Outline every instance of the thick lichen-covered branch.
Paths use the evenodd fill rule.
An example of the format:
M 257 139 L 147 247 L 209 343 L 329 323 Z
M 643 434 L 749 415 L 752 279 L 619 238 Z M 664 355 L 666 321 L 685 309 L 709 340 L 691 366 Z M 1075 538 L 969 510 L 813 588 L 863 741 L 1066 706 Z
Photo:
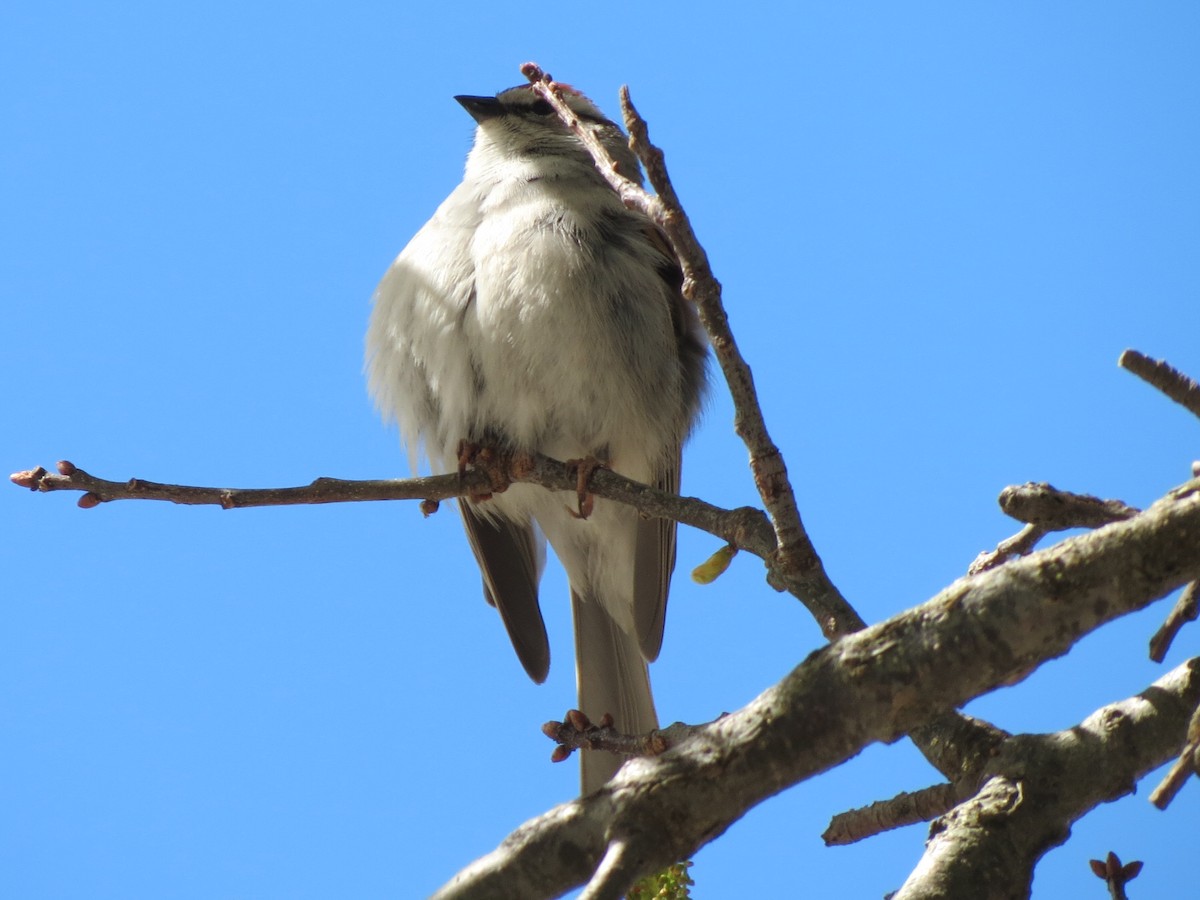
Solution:
M 892 741 L 938 713 L 1028 675 L 1044 661 L 1066 653 L 1081 636 L 1115 618 L 1141 608 L 1200 575 L 1200 556 L 1191 537 L 1200 531 L 1200 480 L 1176 489 L 1139 516 L 1076 537 L 983 574 L 959 580 L 930 601 L 882 623 L 843 638 L 817 652 L 746 707 L 707 725 L 657 757 L 630 761 L 604 789 L 528 822 L 493 852 L 458 874 L 437 896 L 457 900 L 496 896 L 554 896 L 591 878 L 615 842 L 621 844 L 622 871 L 652 872 L 694 853 L 757 803 L 848 758 L 873 741 Z M 1023 788 L 998 772 L 978 801 L 998 811 Z M 1178 750 L 1191 707 L 1181 706 L 1174 738 L 1156 752 L 1160 762 Z

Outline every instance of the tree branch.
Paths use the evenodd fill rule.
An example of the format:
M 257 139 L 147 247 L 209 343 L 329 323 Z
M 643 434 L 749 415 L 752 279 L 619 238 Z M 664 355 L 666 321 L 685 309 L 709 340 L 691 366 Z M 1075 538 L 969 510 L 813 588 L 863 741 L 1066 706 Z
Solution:
M 1200 699 L 1200 658 L 1188 661 L 1134 697 L 1103 707 L 1078 725 L 1056 733 L 1015 736 L 1004 742 L 988 767 L 987 780 L 981 792 L 934 823 L 924 857 L 895 896 L 895 900 L 971 897 L 1028 898 L 1035 864 L 1050 849 L 1066 841 L 1073 823 L 1099 804 L 1133 793 L 1137 780 L 1170 758 L 1187 726 L 1188 713 Z
M 542 727 L 543 733 L 558 744 L 551 760 L 555 762 L 565 761 L 575 749 L 603 750 L 629 757 L 659 755 L 671 745 L 692 732 L 693 727 L 677 723 L 669 729 L 655 729 L 645 734 L 631 734 L 620 732 L 614 727 L 612 715 L 606 713 L 599 723 L 593 723 L 581 711 L 573 709 L 568 711 L 563 720 L 547 722 Z
M 1073 528 L 1093 528 L 1134 517 L 1141 511 L 1118 500 L 1103 500 L 1094 496 L 1062 491 L 1046 483 L 1029 482 L 1023 485 L 1006 487 L 997 498 L 1003 512 L 1014 519 L 1052 531 L 1065 530 Z
M 1130 518 L 1140 512 L 1118 500 L 1102 500 L 1093 496 L 1061 491 L 1048 484 L 1030 482 L 1023 485 L 1006 487 L 1000 494 L 998 500 L 1004 514 L 1028 524 L 1018 534 L 1003 541 L 993 551 L 981 553 L 968 567 L 968 574 L 976 574 L 1001 564 L 1013 557 L 1026 555 L 1032 551 L 1040 540 L 1051 532 L 1076 528 L 1094 528 L 1104 524 Z
M 949 811 L 963 799 L 953 784 L 938 784 L 913 792 L 903 792 L 887 800 L 875 802 L 865 807 L 846 811 L 833 817 L 822 838 L 827 846 L 849 845 L 880 833 L 924 821 L 928 821 Z
M 1200 529 L 1200 480 L 1177 488 L 1141 515 L 1074 538 L 981 575 L 959 580 L 925 604 L 824 647 L 746 707 L 697 730 L 695 735 L 654 758 L 631 760 L 606 787 L 526 823 L 492 853 L 468 867 L 436 895 L 444 900 L 500 896 L 554 896 L 590 878 L 612 842 L 622 842 L 638 862 L 636 872 L 645 874 L 687 857 L 724 831 L 749 808 L 785 788 L 840 763 L 873 741 L 891 742 L 941 710 L 949 710 L 997 686 L 1021 680 L 1045 660 L 1064 654 L 1082 635 L 1119 616 L 1141 608 L 1200 575 L 1200 555 L 1192 538 Z M 1179 715 L 1173 747 L 1177 749 L 1190 707 Z M 1008 787 L 998 783 L 1009 800 L 1020 799 Z
M 903 792 L 895 797 L 834 816 L 823 837 L 827 844 L 848 844 L 919 821 L 929 821 L 975 793 L 981 785 L 985 768 L 994 756 L 998 747 L 1011 736 L 1008 732 L 980 719 L 961 713 L 952 716 L 943 715 L 933 721 L 944 726 L 936 738 L 943 744 L 939 757 L 949 773 L 950 784 L 935 785 L 913 793 Z M 931 725 L 922 725 L 909 735 L 917 742 L 917 735 L 925 731 L 925 738 L 932 740 L 930 733 Z
M 1103 861 L 1094 859 L 1088 861 L 1094 874 L 1106 883 L 1109 890 L 1110 900 L 1128 900 L 1128 896 L 1125 890 L 1125 885 L 1139 874 L 1143 866 L 1142 861 L 1133 861 L 1127 864 L 1123 864 L 1118 856 L 1111 850 Z
M 1200 384 L 1164 361 L 1155 360 L 1133 349 L 1127 349 L 1120 356 L 1118 364 L 1159 390 L 1172 400 L 1183 406 L 1195 416 L 1200 417 Z
M 1195 621 L 1200 613 L 1200 583 L 1192 582 L 1183 591 L 1162 625 L 1150 640 L 1149 651 L 1150 658 L 1155 662 L 1162 662 L 1178 633 L 1187 622 Z
M 157 500 L 189 505 L 216 505 L 228 509 L 268 506 L 416 499 L 434 502 L 423 507 L 427 514 L 436 509 L 436 501 L 503 489 L 493 479 L 537 484 L 548 489 L 575 493 L 578 485 L 575 466 L 539 455 L 522 455 L 508 460 L 490 474 L 471 468 L 463 473 L 406 479 L 350 480 L 322 477 L 305 486 L 257 489 L 206 487 L 161 483 L 135 478 L 122 482 L 101 479 L 66 461 L 59 461 L 57 476 L 40 467 L 10 475 L 12 483 L 38 492 L 85 491 L 78 504 L 86 508 L 117 500 Z M 774 551 L 774 536 L 762 512 L 747 506 L 728 511 L 696 498 L 683 497 L 636 482 L 602 467 L 593 472 L 587 486 L 598 496 L 632 506 L 646 516 L 667 518 L 705 531 L 765 559 Z
M 631 103 L 627 86 L 621 89 L 622 108 L 631 148 L 643 164 L 656 197 L 623 174 L 596 135 L 579 121 L 560 96 L 561 87 L 535 63 L 525 63 L 520 70 L 587 147 L 599 170 L 626 205 L 642 211 L 664 231 L 683 269 L 685 297 L 694 302 L 728 386 L 735 406 L 735 429 L 749 451 L 752 475 L 774 530 L 777 550 L 768 561 L 770 583 L 802 600 L 816 619 L 827 639 L 862 628 L 866 625 L 833 584 L 802 524 L 782 454 L 770 438 L 757 397 L 751 370 L 739 351 L 721 301 L 721 289 L 668 176 L 662 151 L 649 142 L 647 126 Z
M 437 501 L 489 489 L 491 484 L 482 472 L 468 471 L 461 477 L 456 474 L 407 479 L 347 480 L 332 478 L 317 478 L 308 485 L 277 488 L 223 488 L 162 483 L 136 478 L 121 482 L 103 479 L 92 475 L 64 459 L 55 465 L 59 474 L 55 475 L 41 467 L 9 475 L 13 483 L 37 492 L 74 491 L 85 492 L 77 503 L 84 508 L 93 508 L 101 503 L 122 500 L 142 500 L 165 501 L 183 505 L 216 505 L 225 509 L 385 500 L 424 500 Z
M 1027 524 L 1021 531 L 999 543 L 994 550 L 981 552 L 972 562 L 967 570 L 969 575 L 975 575 L 996 567 L 1012 558 L 1027 555 L 1033 551 L 1042 538 L 1049 534 L 1049 530 L 1032 524 Z
M 1194 775 L 1200 778 L 1200 702 L 1198 702 L 1189 722 L 1184 745 L 1171 769 L 1149 797 L 1150 802 L 1160 809 L 1166 809 L 1190 777 Z

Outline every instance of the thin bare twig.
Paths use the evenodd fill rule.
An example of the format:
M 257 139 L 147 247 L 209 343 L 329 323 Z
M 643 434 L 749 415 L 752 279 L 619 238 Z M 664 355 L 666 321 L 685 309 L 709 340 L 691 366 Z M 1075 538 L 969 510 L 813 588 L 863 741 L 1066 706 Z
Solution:
M 648 125 L 633 106 L 627 85 L 620 92 L 624 120 L 630 136 L 630 145 L 646 168 L 647 178 L 655 191 L 659 212 L 653 217 L 667 235 L 681 263 L 684 275 L 684 295 L 695 303 L 732 396 L 735 407 L 734 428 L 749 450 L 750 466 L 757 489 L 774 526 L 778 545 L 778 568 L 821 609 L 818 616 L 827 637 L 848 633 L 866 626 L 832 584 L 803 525 L 782 454 L 771 438 L 758 400 L 751 369 L 740 353 L 721 299 L 721 285 L 713 273 L 707 257 L 680 202 L 668 174 L 662 150 L 649 142 Z
M 1138 876 L 1143 867 L 1143 862 L 1135 861 L 1123 865 L 1119 857 L 1111 850 L 1107 855 L 1105 860 L 1089 860 L 1089 864 L 1094 874 L 1099 878 L 1105 881 L 1108 888 L 1111 900 L 1127 900 L 1128 896 L 1124 886 Z
M 655 196 L 624 175 L 596 135 L 579 121 L 560 96 L 561 87 L 535 63 L 525 63 L 520 70 L 591 152 L 598 169 L 626 204 L 643 212 L 663 230 L 676 254 L 684 274 L 684 295 L 695 303 L 735 404 L 735 429 L 749 450 L 752 475 L 775 532 L 777 551 L 769 563 L 769 579 L 774 586 L 787 590 L 807 604 L 827 639 L 857 630 L 866 625 L 831 582 L 802 524 L 782 455 L 770 438 L 757 398 L 751 371 L 739 351 L 721 301 L 721 289 L 668 176 L 662 151 L 650 144 L 646 123 L 632 106 L 627 86 L 621 89 L 621 102 L 631 147 L 642 162 Z
M 41 467 L 12 474 L 9 479 L 15 484 L 37 492 L 76 491 L 85 492 L 77 503 L 83 508 L 93 508 L 101 503 L 122 500 L 143 500 L 166 501 L 183 505 L 216 505 L 226 509 L 384 500 L 441 500 L 489 489 L 490 483 L 482 472 L 469 471 L 461 478 L 456 474 L 407 479 L 361 480 L 319 478 L 307 485 L 278 488 L 223 488 L 162 483 L 136 478 L 121 482 L 99 478 L 64 460 L 57 463 L 58 475 L 52 474 Z
M 935 739 L 946 746 L 939 757 L 946 769 L 953 773 L 948 784 L 937 785 L 912 793 L 906 792 L 864 808 L 844 812 L 834 816 L 823 837 L 827 844 L 848 844 L 919 821 L 930 821 L 976 793 L 984 779 L 987 768 L 993 761 L 1000 747 L 1012 737 L 1010 733 L 984 720 L 957 712 L 953 718 L 944 715 L 933 721 L 943 723 Z M 925 726 L 910 733 L 916 743 L 919 735 L 932 740 L 933 734 L 924 730 L 930 726 Z
M 1120 356 L 1118 364 L 1159 390 L 1172 400 L 1183 406 L 1195 416 L 1200 417 L 1200 385 L 1193 379 L 1182 373 L 1164 361 L 1153 359 L 1133 349 L 1127 349 Z
M 84 491 L 79 504 L 86 508 L 117 500 L 157 500 L 189 505 L 216 505 L 226 509 L 384 500 L 410 500 L 435 501 L 422 507 L 427 514 L 436 508 L 436 501 L 461 496 L 504 490 L 494 479 L 537 484 L 552 490 L 575 492 L 579 483 L 574 466 L 540 455 L 519 455 L 489 474 L 470 468 L 461 476 L 455 474 L 406 479 L 358 480 L 319 478 L 305 486 L 253 489 L 189 486 L 154 482 L 136 478 L 120 482 L 101 479 L 66 461 L 57 463 L 57 476 L 40 467 L 9 476 L 16 485 L 40 492 Z M 774 548 L 773 534 L 762 511 L 748 507 L 726 510 L 695 498 L 686 498 L 636 482 L 602 467 L 592 473 L 587 487 L 598 496 L 632 506 L 647 516 L 668 518 L 695 527 L 762 558 L 769 558 Z
M 702 725 L 695 726 L 678 723 L 663 729 L 655 729 L 643 734 L 621 732 L 614 728 L 612 716 L 606 713 L 599 723 L 593 723 L 580 710 L 568 710 L 564 720 L 547 722 L 542 727 L 543 733 L 557 744 L 551 761 L 558 762 L 567 759 L 574 750 L 603 750 L 629 757 L 652 757 L 663 753 L 671 746 L 694 734 Z
M 1006 487 L 998 498 L 1003 513 L 1025 523 L 1040 526 L 1050 531 L 1064 530 L 1072 528 L 1095 528 L 1117 521 L 1130 519 L 1141 511 L 1118 500 L 1103 500 L 1094 496 L 1062 491 L 1046 483 L 1029 482 L 1023 485 Z
M 924 821 L 929 821 L 949 811 L 962 799 L 953 784 L 938 784 L 913 792 L 903 792 L 890 799 L 873 803 L 866 807 L 845 811 L 834 816 L 822 837 L 827 846 L 845 846 L 887 831 Z
M 1003 541 L 992 551 L 981 553 L 968 567 L 968 574 L 977 574 L 997 566 L 1014 557 L 1028 555 L 1042 538 L 1051 532 L 1075 528 L 1093 528 L 1132 517 L 1140 511 L 1118 500 L 1103 500 L 1093 496 L 1061 491 L 1048 484 L 1030 482 L 1023 485 L 1006 487 L 1000 494 L 998 500 L 1003 512 L 1011 517 L 1028 524 L 1019 533 Z
M 999 543 L 994 550 L 981 552 L 968 568 L 968 575 L 974 575 L 993 568 L 1013 558 L 1027 555 L 1033 551 L 1040 540 L 1050 532 L 1046 529 L 1029 523 L 1017 534 Z
M 1192 775 L 1200 777 L 1200 706 L 1197 706 L 1190 719 L 1184 745 L 1177 758 L 1168 773 L 1156 787 L 1149 797 L 1150 802 L 1160 809 L 1166 809 Z
M 1187 622 L 1195 621 L 1200 613 L 1200 583 L 1192 582 L 1183 591 L 1162 625 L 1150 640 L 1149 649 L 1150 658 L 1156 662 L 1162 662 L 1179 632 Z
M 629 839 L 617 838 L 610 842 L 594 876 L 580 896 L 580 900 L 619 900 L 626 895 L 626 889 L 641 873 L 637 867 L 637 856 Z

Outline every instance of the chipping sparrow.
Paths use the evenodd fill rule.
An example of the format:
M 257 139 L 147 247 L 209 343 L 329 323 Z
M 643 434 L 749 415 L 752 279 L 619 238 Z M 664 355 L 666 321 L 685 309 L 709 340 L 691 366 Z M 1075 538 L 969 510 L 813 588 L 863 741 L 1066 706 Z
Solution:
M 598 172 L 589 153 L 531 86 L 523 85 L 490 97 L 455 97 L 479 125 L 462 181 L 400 254 L 378 286 L 366 342 L 368 385 L 385 417 L 397 419 L 413 466 L 422 447 L 434 472 L 454 472 L 462 440 L 503 450 L 540 452 L 558 459 L 595 458 L 626 477 L 677 492 L 682 444 L 695 420 L 705 384 L 706 349 L 693 308 L 680 296 L 681 272 L 661 233 L 644 215 L 626 208 Z M 669 580 L 675 558 L 675 523 L 643 519 L 630 507 L 600 499 L 586 520 L 567 508 L 573 496 L 519 483 L 486 501 L 462 500 L 459 505 L 470 543 L 482 572 L 485 598 L 497 608 L 525 671 L 539 684 L 549 672 L 549 646 L 537 598 L 546 536 L 568 573 L 574 617 L 579 708 L 595 721 L 610 712 L 618 729 L 638 733 L 657 727 L 646 662 L 656 658 L 661 645 Z M 564 99 L 583 124 L 598 134 L 624 174 L 640 182 L 641 171 L 620 130 L 583 95 L 568 89 Z M 582 753 L 584 792 L 604 784 L 622 762 L 612 753 Z

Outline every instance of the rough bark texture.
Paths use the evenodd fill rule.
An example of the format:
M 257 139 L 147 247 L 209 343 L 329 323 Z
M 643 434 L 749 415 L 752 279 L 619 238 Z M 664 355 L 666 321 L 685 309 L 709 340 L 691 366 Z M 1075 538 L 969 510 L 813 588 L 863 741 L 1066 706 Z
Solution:
M 941 711 L 949 710 L 997 686 L 1021 680 L 1044 661 L 1064 654 L 1079 637 L 1118 616 L 1141 608 L 1200 575 L 1200 482 L 1189 482 L 1141 514 L 984 573 L 957 581 L 927 603 L 819 649 L 784 679 L 741 710 L 698 730 L 695 736 L 657 758 L 630 762 L 606 788 L 529 822 L 491 854 L 464 870 L 436 896 L 449 898 L 554 896 L 587 879 L 613 845 L 621 844 L 620 876 L 663 868 L 715 838 L 750 807 L 790 785 L 839 764 L 873 741 L 890 742 Z M 984 821 L 1020 806 L 1024 785 L 998 773 L 965 816 Z M 1063 819 L 1051 817 L 1049 832 L 1036 839 L 1038 855 L 1064 835 Z M 1008 884 L 1020 884 L 1024 873 L 1008 870 Z M 1179 742 L 1187 723 L 1179 723 Z
M 924 858 L 894 898 L 901 900 L 968 897 L 996 900 L 1029 897 L 1034 865 L 1046 851 L 1066 841 L 1072 824 L 1099 803 L 1112 801 L 1133 792 L 1137 779 L 1163 763 L 1177 744 L 1193 708 L 1200 702 L 1200 659 L 1189 660 L 1137 696 L 1102 708 L 1076 727 L 1051 734 L 1014 736 L 1003 744 L 990 767 L 988 779 L 978 795 L 933 823 Z

